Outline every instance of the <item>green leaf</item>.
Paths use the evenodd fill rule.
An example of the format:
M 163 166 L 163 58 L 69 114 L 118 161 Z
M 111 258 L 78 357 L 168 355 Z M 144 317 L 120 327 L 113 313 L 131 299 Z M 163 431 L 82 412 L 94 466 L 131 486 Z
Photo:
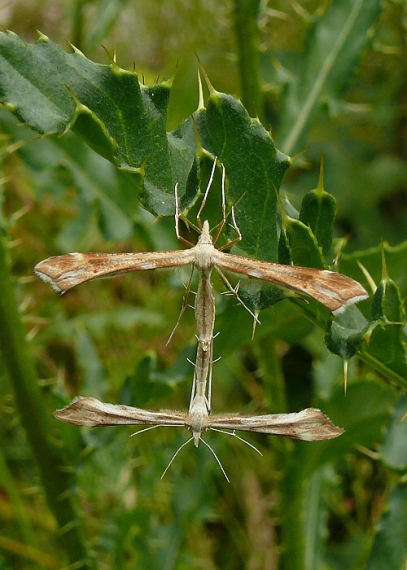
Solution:
M 384 275 L 374 294 L 372 301 L 371 314 L 374 321 L 382 320 L 386 322 L 400 324 L 404 317 L 402 303 L 400 293 L 398 288 L 394 281 L 387 276 L 387 269 L 386 271 L 386 275 Z
M 92 339 L 82 324 L 78 321 L 75 341 L 76 347 L 76 353 L 78 358 L 78 362 L 83 372 L 83 385 L 81 388 L 85 394 L 97 394 L 104 398 L 107 387 L 106 371 L 99 357 Z
M 160 382 L 154 382 L 153 377 L 156 373 L 157 365 L 156 355 L 152 353 L 148 353 L 139 361 L 133 374 L 126 377 L 118 398 L 119 403 L 139 407 L 146 407 L 152 401 L 156 402 L 162 398 L 171 394 L 172 390 L 168 383 Z
M 389 386 L 370 381 L 362 381 L 349 385 L 346 396 L 342 389 L 337 391 L 335 396 L 321 404 L 322 409 L 332 420 L 335 424 L 346 430 L 339 438 L 322 442 L 315 442 L 311 445 L 303 442 L 298 442 L 290 471 L 296 472 L 297 482 L 308 477 L 317 469 L 328 462 L 334 460 L 338 460 L 346 453 L 350 452 L 356 444 L 366 447 L 370 446 L 379 439 L 389 420 L 394 403 L 397 396 Z
M 319 181 L 317 188 L 308 192 L 302 200 L 299 218 L 302 222 L 310 227 L 323 254 L 325 262 L 328 266 L 332 265 L 332 247 L 333 227 L 335 219 L 336 207 L 336 202 L 334 196 L 325 191 L 323 183 L 323 166 L 321 163 L 321 169 Z
M 345 359 L 349 359 L 356 354 L 358 348 L 363 341 L 368 322 L 360 311 L 355 305 L 347 306 L 347 308 L 329 323 L 325 340 L 326 344 L 330 351 Z
M 403 388 L 407 388 L 407 364 L 405 339 L 403 325 L 405 318 L 400 288 L 388 275 L 389 267 L 391 272 L 396 274 L 398 281 L 402 286 L 406 287 L 405 268 L 406 242 L 396 248 L 392 248 L 383 243 L 383 247 L 373 248 L 365 253 L 359 252 L 342 256 L 340 268 L 346 274 L 355 277 L 361 271 L 357 264 L 358 260 L 366 268 L 374 281 L 380 281 L 372 300 L 371 318 L 368 323 L 355 307 L 352 307 L 333 321 L 330 327 L 326 338 L 329 349 L 345 358 L 350 358 L 357 350 L 360 358 L 387 377 L 391 378 Z M 386 269 L 382 269 L 384 256 L 386 261 Z M 381 270 L 384 276 L 379 276 Z
M 366 570 L 399 570 L 405 566 L 407 555 L 407 520 L 406 516 L 407 508 L 407 484 L 403 483 L 396 486 L 392 491 L 389 498 L 388 503 L 380 520 L 373 544 Z
M 407 393 L 404 393 L 396 404 L 389 428 L 386 432 L 384 440 L 379 452 L 381 461 L 387 466 L 392 469 L 405 471 L 407 468 L 407 422 L 404 418 L 407 413 Z
M 235 216 L 242 238 L 234 249 L 238 253 L 247 254 L 261 260 L 278 261 L 278 232 L 276 190 L 280 187 L 283 176 L 290 163 L 290 158 L 276 150 L 273 140 L 257 119 L 251 118 L 241 103 L 233 97 L 217 92 L 210 85 L 210 94 L 206 111 L 200 109 L 195 116 L 202 145 L 220 160 L 226 168 L 227 180 L 227 195 L 229 204 L 234 207 Z M 243 279 L 241 283 L 240 294 L 245 303 L 252 308 L 258 310 L 269 307 L 285 297 L 286 293 L 280 289 L 263 285 L 259 282 L 249 282 Z
M 287 216 L 282 216 L 283 220 L 282 233 L 280 239 L 284 239 L 288 251 L 293 264 L 308 267 L 323 269 L 325 265 L 317 240 L 310 227 L 299 220 L 294 219 Z
M 277 246 L 278 242 L 276 188 L 280 187 L 283 176 L 290 163 L 289 157 L 277 151 L 272 139 L 258 120 L 250 117 L 241 103 L 233 97 L 218 92 L 211 88 L 206 111 L 201 111 L 196 114 L 196 119 L 202 144 L 225 165 L 228 182 L 227 193 L 230 205 L 234 207 L 237 222 L 243 238 L 239 243 L 239 249 L 259 259 L 277 262 Z
M 403 387 L 407 387 L 407 367 L 406 350 L 403 326 L 405 318 L 400 292 L 398 287 L 394 281 L 388 277 L 385 256 L 383 251 L 383 277 L 373 296 L 372 305 L 372 321 L 364 335 L 366 341 L 361 348 L 361 354 L 366 361 L 373 364 L 375 368 L 392 377 Z
M 16 115 L 21 122 L 43 134 L 62 134 L 70 128 L 82 136 L 89 146 L 134 178 L 135 188 L 139 187 L 141 179 L 144 183 L 141 198 L 146 208 L 159 215 L 171 215 L 174 211 L 174 186 L 178 181 L 181 195 L 187 192 L 187 183 L 196 182 L 190 175 L 195 168 L 195 135 L 191 119 L 187 120 L 172 133 L 166 134 L 167 113 L 171 83 L 167 82 L 148 87 L 139 83 L 137 74 L 120 69 L 116 64 L 104 65 L 93 63 L 78 51 L 68 55 L 42 34 L 34 44 L 26 44 L 13 33 L 0 33 L 0 95 L 8 109 Z
M 288 157 L 277 151 L 270 136 L 256 119 L 251 119 L 240 102 L 230 96 L 211 91 L 207 109 L 201 108 L 195 115 L 195 123 L 190 117 L 171 133 L 166 132 L 167 113 L 171 86 L 169 81 L 149 87 L 140 84 L 136 73 L 120 69 L 116 64 L 102 65 L 90 61 L 78 51 L 68 55 L 42 34 L 35 44 L 26 44 L 13 33 L 0 33 L 0 88 L 0 94 L 7 108 L 25 124 L 43 134 L 62 134 L 71 127 L 90 146 L 132 177 L 135 192 L 139 193 L 143 206 L 156 215 L 174 215 L 174 187 L 177 182 L 183 209 L 188 210 L 197 199 L 200 175 L 197 160 L 197 133 L 203 148 L 200 159 L 210 154 L 218 156 L 226 167 L 228 200 L 235 208 L 237 221 L 243 236 L 240 246 L 247 253 L 263 259 L 277 261 L 277 238 L 275 192 L 289 163 Z M 101 227 L 110 234 L 115 223 L 107 224 L 104 219 L 106 211 L 100 207 Z
M 316 18 L 314 24 L 308 33 L 305 55 L 290 83 L 284 101 L 281 125 L 278 141 L 281 148 L 289 154 L 299 151 L 304 145 L 310 124 L 325 98 L 338 96 L 347 85 L 367 43 L 371 38 L 371 28 L 377 20 L 382 8 L 382 0 L 339 0 L 331 3 L 324 16 Z

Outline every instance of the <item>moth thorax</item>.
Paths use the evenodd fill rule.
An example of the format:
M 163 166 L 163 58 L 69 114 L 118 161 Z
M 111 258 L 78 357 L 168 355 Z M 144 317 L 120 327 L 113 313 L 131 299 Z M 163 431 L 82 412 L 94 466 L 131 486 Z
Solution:
M 207 428 L 206 421 L 205 421 L 208 416 L 208 410 L 205 396 L 197 395 L 194 399 L 190 408 L 189 415 L 189 425 L 193 435 L 194 441 L 194 445 L 198 448 L 200 437 L 203 431 Z

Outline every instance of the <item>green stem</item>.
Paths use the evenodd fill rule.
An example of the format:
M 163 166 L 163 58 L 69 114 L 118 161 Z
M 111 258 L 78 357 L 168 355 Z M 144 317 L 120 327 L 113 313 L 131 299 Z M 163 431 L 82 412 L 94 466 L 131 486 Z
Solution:
M 61 542 L 71 563 L 75 563 L 75 569 L 92 567 L 88 559 L 82 533 L 77 523 L 78 519 L 71 492 L 74 480 L 59 442 L 56 437 L 56 428 L 51 421 L 51 413 L 46 407 L 29 351 L 14 294 L 7 261 L 7 243 L 4 236 L 0 236 L 0 344 L 5 365 L 14 391 L 15 401 L 20 416 L 20 420 L 37 463 L 49 506 L 57 520 Z
M 403 389 L 407 389 L 407 379 L 403 375 L 392 369 L 373 355 L 369 353 L 367 349 L 363 345 L 361 349 L 357 354 L 358 357 L 375 370 L 380 373 L 385 377 L 392 380 L 397 384 Z
M 242 102 L 250 115 L 254 117 L 258 116 L 262 121 L 264 112 L 263 107 L 263 96 L 261 88 L 259 64 L 259 39 L 258 20 L 260 0 L 235 0 L 234 9 L 234 27 L 235 35 L 241 86 L 241 96 Z
M 291 468 L 295 461 L 295 444 L 282 438 L 278 438 L 274 445 L 275 460 L 276 470 L 286 473 L 279 483 L 279 491 L 282 497 L 281 504 L 285 508 L 280 514 L 282 537 L 284 548 L 281 554 L 282 568 L 286 570 L 304 570 L 302 565 L 305 551 L 303 527 L 301 516 L 303 501 L 303 491 L 301 487 L 301 481 L 297 476 L 297 470 Z M 286 412 L 286 398 L 283 374 L 281 368 L 281 360 L 278 355 L 276 341 L 268 337 L 260 341 L 259 346 L 261 353 L 261 366 L 265 374 L 265 386 L 268 386 L 265 394 L 271 405 L 271 412 Z
M 281 515 L 282 539 L 283 548 L 282 557 L 282 567 L 285 570 L 304 570 L 305 552 L 305 544 L 303 514 L 304 496 L 307 486 L 305 481 L 298 478 L 296 473 L 291 464 L 282 482 L 281 489 L 282 497 L 281 504 L 285 505 L 284 511 Z M 287 463 L 293 463 L 289 461 L 288 456 L 286 457 Z
M 26 547 L 34 549 L 38 549 L 38 542 L 30 521 L 29 517 L 15 480 L 9 469 L 5 458 L 0 449 L 0 485 L 9 498 L 15 518 L 20 530 L 22 538 Z M 35 564 L 34 569 L 44 569 L 44 566 Z
M 83 44 L 84 34 L 84 10 L 85 4 L 84 0 L 75 0 L 71 8 L 73 13 L 72 16 L 72 22 L 73 26 L 72 33 L 72 43 L 77 49 L 83 50 L 84 48 Z

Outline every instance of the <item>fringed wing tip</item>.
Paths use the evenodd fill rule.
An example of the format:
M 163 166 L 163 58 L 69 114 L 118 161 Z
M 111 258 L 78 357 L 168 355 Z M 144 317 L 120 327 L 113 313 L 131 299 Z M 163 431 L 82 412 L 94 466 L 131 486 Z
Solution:
M 42 262 L 41 262 L 34 267 L 34 273 L 43 281 L 50 284 L 53 290 L 62 295 L 65 291 L 60 287 L 57 284 L 53 278 L 38 269 Z
M 361 289 L 365 292 L 363 293 L 358 294 L 360 295 L 355 296 L 348 300 L 338 308 L 332 311 L 332 315 L 336 316 L 344 312 L 348 307 L 352 305 L 368 298 L 369 296 L 365 290 L 361 287 Z
M 309 422 L 305 422 L 309 425 L 304 425 L 300 431 L 301 433 L 299 439 L 307 441 L 321 441 L 338 437 L 343 434 L 345 430 L 334 425 L 328 416 L 326 416 L 321 410 L 314 408 L 302 411 L 307 413 L 310 415 Z
M 56 418 L 67 423 L 80 426 L 89 426 L 89 427 L 98 425 L 98 422 L 95 422 L 94 417 L 92 420 L 92 410 L 89 410 L 89 404 L 96 404 L 100 402 L 93 398 L 86 398 L 78 396 L 73 399 L 72 402 L 63 408 L 54 411 L 53 414 Z

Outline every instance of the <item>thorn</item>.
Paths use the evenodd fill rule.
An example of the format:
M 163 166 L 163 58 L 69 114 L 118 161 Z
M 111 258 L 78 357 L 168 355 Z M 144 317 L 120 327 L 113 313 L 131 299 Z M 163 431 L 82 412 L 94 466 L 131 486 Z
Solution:
M 258 316 L 260 311 L 258 309 L 254 311 L 254 315 L 255 315 L 253 320 L 252 335 L 251 340 L 253 340 L 255 335 L 256 328 L 258 323 L 260 323 Z
M 199 98 L 197 111 L 204 110 L 205 108 L 203 92 L 203 88 L 201 76 L 199 70 L 198 71 L 198 82 Z
M 317 194 L 322 195 L 323 195 L 325 191 L 324 188 L 324 158 L 322 154 L 321 156 L 320 169 L 318 184 L 316 189 L 315 190 Z
M 384 246 L 385 244 L 382 238 L 381 243 L 381 247 L 382 267 L 382 281 L 388 281 L 389 278 L 387 268 L 385 256 Z
M 357 263 L 359 267 L 364 275 L 373 293 L 373 295 L 376 291 L 377 287 L 375 282 L 373 278 L 369 272 L 362 263 L 358 260 L 357 259 Z
M 348 369 L 349 359 L 345 359 L 347 360 L 344 360 L 344 391 L 345 397 L 347 394 L 348 374 Z

